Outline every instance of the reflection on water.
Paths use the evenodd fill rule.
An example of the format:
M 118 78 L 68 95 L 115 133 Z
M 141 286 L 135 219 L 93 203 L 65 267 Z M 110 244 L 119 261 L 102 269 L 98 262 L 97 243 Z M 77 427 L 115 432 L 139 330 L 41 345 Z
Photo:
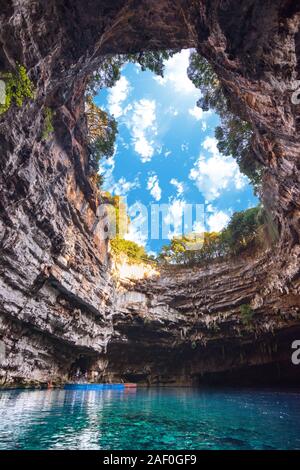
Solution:
M 45 391 L 0 391 L 0 449 L 109 449 L 116 450 L 143 449 L 152 450 L 163 449 L 296 449 L 300 449 L 300 393 L 292 392 L 249 391 L 176 389 L 157 389 L 82 391 L 49 390 Z

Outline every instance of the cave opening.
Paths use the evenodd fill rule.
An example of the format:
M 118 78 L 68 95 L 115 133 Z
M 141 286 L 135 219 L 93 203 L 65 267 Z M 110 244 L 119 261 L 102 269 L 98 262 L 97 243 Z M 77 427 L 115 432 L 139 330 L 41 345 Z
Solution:
M 240 368 L 218 372 L 208 372 L 198 376 L 197 386 L 223 387 L 225 386 L 240 389 L 245 387 L 254 388 L 260 387 L 271 388 L 295 388 L 299 390 L 300 380 L 297 374 L 295 374 L 295 366 L 288 360 L 281 361 L 265 364 L 246 365 Z
M 278 225 L 266 203 L 262 204 L 262 183 L 265 169 L 252 148 L 254 133 L 248 121 L 239 117 L 229 99 L 227 90 L 219 80 L 211 64 L 194 49 L 183 49 L 108 56 L 97 71 L 91 76 L 86 93 L 86 112 L 88 125 L 90 161 L 104 202 L 114 208 L 111 248 L 117 252 L 135 253 L 137 257 L 148 258 L 152 260 L 172 258 L 172 263 L 189 263 L 200 256 L 178 255 L 178 248 L 173 249 L 178 239 L 187 246 L 186 239 L 194 241 L 187 251 L 199 252 L 198 248 L 207 242 L 213 252 L 208 256 L 212 259 L 248 249 L 264 248 L 278 238 Z M 230 223 L 235 231 L 234 236 L 227 227 Z M 236 234 L 244 226 L 243 233 Z M 231 242 L 231 248 L 224 246 Z
M 81 354 L 71 365 L 69 371 L 69 380 L 73 381 L 80 382 L 88 381 L 93 379 L 92 374 L 93 376 L 93 367 L 96 361 L 96 358 L 85 354 Z

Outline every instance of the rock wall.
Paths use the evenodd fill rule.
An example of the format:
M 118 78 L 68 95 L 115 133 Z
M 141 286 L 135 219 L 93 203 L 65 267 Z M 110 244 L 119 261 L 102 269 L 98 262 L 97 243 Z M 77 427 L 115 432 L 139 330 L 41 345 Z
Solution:
M 245 257 L 230 261 L 216 262 L 201 268 L 169 267 L 142 279 L 133 281 L 119 274 L 119 282 L 115 304 L 115 313 L 113 319 L 114 333 L 108 344 L 105 367 L 97 369 L 102 379 L 115 380 L 131 380 L 149 384 L 168 384 L 172 383 L 184 385 L 221 380 L 229 372 L 228 382 L 240 379 L 240 383 L 264 383 L 268 385 L 276 383 L 300 383 L 296 368 L 291 363 L 291 342 L 300 335 L 299 314 L 300 310 L 299 293 L 300 279 L 284 286 L 278 284 L 277 270 L 272 261 L 272 253 L 266 252 L 254 258 Z M 250 305 L 253 315 L 248 322 L 241 313 L 241 305 Z M 243 370 L 248 371 L 243 378 Z
M 12 107 L 0 120 L 0 339 L 2 347 L 0 377 L 2 385 L 54 382 L 64 381 L 78 368 L 90 371 L 95 379 L 138 379 L 147 383 L 191 383 L 216 372 L 270 363 L 270 377 L 275 375 L 271 365 L 285 364 L 289 370 L 290 341 L 299 331 L 299 106 L 290 101 L 299 75 L 299 7 L 295 1 L 221 0 L 144 0 L 140 1 L 60 0 L 0 0 L 0 70 L 8 71 L 18 63 L 25 66 L 35 86 L 36 98 L 21 108 Z M 279 220 L 281 241 L 279 249 L 253 260 L 242 260 L 216 264 L 208 268 L 194 271 L 163 272 L 147 279 L 116 280 L 109 271 L 110 261 L 106 243 L 99 237 L 105 223 L 101 209 L 101 199 L 89 178 L 86 148 L 86 123 L 84 117 L 83 96 L 88 75 L 99 66 L 104 53 L 133 52 L 147 49 L 197 47 L 213 65 L 223 83 L 237 113 L 251 121 L 255 130 L 254 150 L 258 159 L 265 165 L 264 198 Z M 49 142 L 42 139 L 45 107 L 55 109 L 55 135 Z M 253 331 L 241 324 L 238 306 L 250 301 L 256 310 Z

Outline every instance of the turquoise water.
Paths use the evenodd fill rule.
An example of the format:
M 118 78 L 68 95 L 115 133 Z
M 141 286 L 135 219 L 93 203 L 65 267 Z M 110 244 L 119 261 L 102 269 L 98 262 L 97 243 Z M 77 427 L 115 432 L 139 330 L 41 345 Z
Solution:
M 108 390 L 98 391 L 67 391 L 63 390 L 37 391 L 0 391 L 0 449 L 82 449 L 131 450 L 144 449 L 148 450 L 205 449 L 300 449 L 300 393 L 250 390 L 239 391 L 227 390 L 203 390 L 172 388 L 165 389 L 142 389 L 126 391 Z

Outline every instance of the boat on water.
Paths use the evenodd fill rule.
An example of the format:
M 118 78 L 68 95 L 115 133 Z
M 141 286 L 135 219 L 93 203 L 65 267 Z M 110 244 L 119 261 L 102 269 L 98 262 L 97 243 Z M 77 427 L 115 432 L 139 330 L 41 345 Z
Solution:
M 67 383 L 69 384 L 65 384 L 64 389 L 67 390 L 87 390 L 118 389 L 123 390 L 121 389 L 136 388 L 138 384 L 132 383 Z

